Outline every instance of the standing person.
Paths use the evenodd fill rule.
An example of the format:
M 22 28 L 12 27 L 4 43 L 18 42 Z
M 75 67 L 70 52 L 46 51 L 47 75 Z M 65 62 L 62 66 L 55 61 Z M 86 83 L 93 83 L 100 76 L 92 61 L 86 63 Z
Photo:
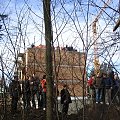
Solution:
M 112 76 L 113 73 L 114 72 L 107 74 L 108 73 L 103 73 L 103 81 L 102 79 L 103 85 L 103 98 L 104 104 L 105 102 L 108 106 L 111 102 L 111 94 L 112 84 L 113 74 Z
M 44 111 L 46 108 L 46 90 L 47 92 L 46 85 L 46 75 L 43 75 L 43 77 L 41 81 L 42 92 L 41 95 L 42 107 Z
M 114 77 L 112 86 L 111 95 L 111 99 L 113 103 L 119 103 L 118 99 L 117 98 L 119 91 L 119 80 L 117 79 L 119 79 L 117 74 L 115 74 Z
M 94 81 L 95 88 L 96 96 L 96 103 L 103 103 L 102 97 L 103 99 L 103 93 L 102 95 L 103 91 L 103 87 L 102 80 L 103 77 L 102 74 L 103 76 L 102 71 L 98 71 L 100 72 L 98 73 L 95 80 Z
M 40 82 L 38 81 L 40 81 L 38 77 L 37 76 L 33 76 L 32 79 L 32 105 L 34 109 L 36 109 L 36 105 L 35 96 L 37 98 L 38 106 L 39 109 L 40 107 L 40 92 L 39 88 Z
M 64 87 L 63 88 L 60 93 L 61 95 L 61 104 L 63 105 L 62 108 L 63 117 L 67 115 L 69 107 L 69 103 L 72 103 L 69 91 L 68 92 L 68 88 L 66 84 L 62 86 Z
M 30 86 L 30 77 L 28 75 L 25 80 L 23 82 L 22 87 L 23 99 L 24 105 L 24 109 L 28 109 L 27 110 L 31 107 L 30 102 L 31 95 Z
M 96 100 L 96 99 L 95 95 L 96 97 L 94 82 L 95 84 L 95 75 L 91 75 L 87 82 L 87 89 L 88 87 L 87 91 L 88 89 L 88 94 L 91 99 L 92 97 L 93 104 Z
M 18 75 L 16 74 L 15 73 L 14 78 L 10 84 L 9 89 L 10 95 L 12 99 L 11 104 L 11 110 L 14 115 L 17 110 L 17 105 L 19 98 L 20 100 L 21 93 L 21 89 L 20 84 L 18 80 Z

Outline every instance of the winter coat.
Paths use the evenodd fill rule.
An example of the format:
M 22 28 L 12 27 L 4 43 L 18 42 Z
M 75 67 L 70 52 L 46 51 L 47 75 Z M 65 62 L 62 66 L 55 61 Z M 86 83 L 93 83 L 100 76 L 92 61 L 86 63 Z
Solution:
M 46 90 L 46 79 L 43 79 L 41 80 L 42 92 L 46 92 L 47 88 Z
M 105 78 L 103 78 L 102 81 L 104 88 L 109 89 L 112 87 L 113 82 L 111 78 L 107 77 Z
M 119 82 L 116 78 L 116 80 L 113 80 L 112 87 L 112 89 L 118 89 L 119 87 Z
M 19 81 L 12 80 L 11 84 L 10 82 L 9 90 L 11 97 L 13 97 L 17 99 L 21 96 L 21 89 Z
M 88 87 L 89 85 L 91 89 L 92 89 L 96 88 L 94 86 L 94 79 L 92 77 L 87 81 L 88 85 Z
M 32 94 L 35 94 L 40 91 L 39 88 L 40 84 L 40 80 L 39 79 L 35 79 L 35 77 L 32 81 Z
M 103 86 L 102 79 L 103 78 L 99 76 L 97 77 L 96 78 L 94 82 L 95 89 L 96 88 L 102 88 Z
M 120 96 L 120 79 L 117 79 L 117 85 L 118 93 Z
M 23 94 L 31 94 L 30 85 L 30 81 L 29 80 L 25 80 L 24 82 L 23 80 L 23 89 L 22 90 Z
M 69 91 L 66 89 L 62 89 L 61 92 L 61 104 L 67 104 L 72 103 L 72 102 Z

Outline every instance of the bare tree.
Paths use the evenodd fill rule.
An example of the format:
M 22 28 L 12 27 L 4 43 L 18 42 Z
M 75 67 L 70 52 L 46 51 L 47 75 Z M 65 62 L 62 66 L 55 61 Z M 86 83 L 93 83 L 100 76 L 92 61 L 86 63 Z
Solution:
M 46 94 L 47 100 L 47 109 L 46 116 L 46 120 L 53 120 L 53 69 L 52 54 L 52 50 L 53 52 L 52 47 L 53 49 L 52 44 L 53 38 L 52 31 L 51 16 L 50 11 L 51 13 L 50 4 L 51 6 L 51 1 L 49 0 L 44 0 L 43 3 L 44 15 L 45 31 L 46 48 L 46 67 L 47 83 L 47 96 Z

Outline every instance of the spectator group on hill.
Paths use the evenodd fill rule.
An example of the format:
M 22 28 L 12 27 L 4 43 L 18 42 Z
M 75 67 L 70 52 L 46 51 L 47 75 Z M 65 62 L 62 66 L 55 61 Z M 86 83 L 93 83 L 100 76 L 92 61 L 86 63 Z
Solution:
M 26 76 L 20 85 L 20 81 L 18 79 L 18 75 L 14 75 L 14 79 L 11 82 L 9 86 L 9 90 L 12 101 L 11 99 L 11 110 L 14 115 L 17 111 L 18 101 L 22 100 L 23 102 L 24 110 L 29 111 L 27 110 L 34 109 L 38 108 L 36 109 L 46 110 L 46 98 L 47 86 L 46 88 L 47 83 L 46 79 L 46 75 L 43 75 L 43 77 L 40 81 L 39 77 L 35 76 Z M 62 112 L 65 116 L 68 113 L 69 103 L 73 102 L 71 100 L 70 94 L 67 88 L 68 88 L 66 84 L 62 86 L 64 87 L 63 88 L 60 92 L 61 98 Z M 55 105 L 57 98 L 57 97 L 59 94 L 59 92 L 56 84 L 54 82 L 53 89 L 53 99 Z M 56 107 L 56 105 L 52 106 L 55 107 Z M 55 111 L 55 108 L 54 109 Z
M 110 105 L 111 104 L 119 104 L 120 106 L 120 80 L 118 76 L 118 74 L 113 71 L 109 72 L 104 72 L 101 70 L 96 74 L 98 75 L 93 74 L 91 75 L 89 80 L 87 82 L 88 94 L 92 99 L 94 103 L 98 104 L 98 103 Z

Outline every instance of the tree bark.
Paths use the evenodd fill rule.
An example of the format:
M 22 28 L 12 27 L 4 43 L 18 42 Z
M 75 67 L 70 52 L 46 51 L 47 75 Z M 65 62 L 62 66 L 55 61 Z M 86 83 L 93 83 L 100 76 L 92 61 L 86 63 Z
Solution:
M 52 1 L 48 0 L 43 0 L 43 6 L 44 16 L 45 32 L 46 49 L 46 75 L 47 85 L 46 102 L 47 102 L 46 107 L 46 120 L 53 120 L 53 70 L 52 55 L 52 43 L 53 39 L 52 30 L 51 18 L 50 11 L 50 2 Z

